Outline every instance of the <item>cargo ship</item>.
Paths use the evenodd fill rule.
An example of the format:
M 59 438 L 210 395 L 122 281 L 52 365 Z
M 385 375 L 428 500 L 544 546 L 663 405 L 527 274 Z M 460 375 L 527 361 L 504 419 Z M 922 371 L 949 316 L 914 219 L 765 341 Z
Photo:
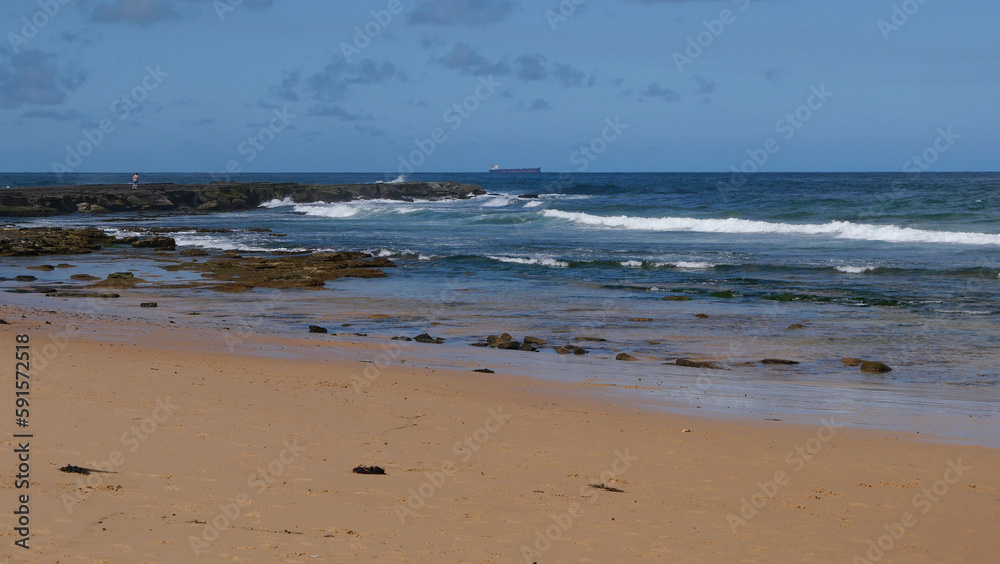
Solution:
M 503 169 L 496 165 L 492 165 L 489 170 L 490 173 L 525 173 L 532 174 L 541 172 L 541 168 L 527 168 L 507 169 Z

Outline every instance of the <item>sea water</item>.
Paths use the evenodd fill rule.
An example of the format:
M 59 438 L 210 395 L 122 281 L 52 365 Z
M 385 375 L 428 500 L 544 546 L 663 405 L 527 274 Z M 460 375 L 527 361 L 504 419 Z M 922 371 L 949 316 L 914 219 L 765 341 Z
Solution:
M 414 174 L 404 180 L 462 182 L 482 186 L 489 195 L 450 201 L 315 203 L 275 200 L 253 211 L 215 214 L 116 214 L 116 222 L 97 224 L 126 235 L 132 225 L 231 228 L 233 233 L 177 233 L 179 247 L 250 252 L 270 250 L 364 250 L 397 263 L 382 280 L 332 280 L 323 291 L 300 291 L 283 301 L 276 323 L 350 325 L 354 331 L 386 336 L 431 332 L 463 345 L 503 332 L 580 345 L 609 358 L 624 350 L 651 363 L 679 358 L 709 358 L 752 380 L 898 390 L 931 389 L 930 396 L 968 393 L 968 397 L 995 401 L 1000 375 L 1000 174 L 760 174 L 744 177 L 716 174 Z M 394 174 L 239 174 L 232 180 L 335 184 L 402 181 Z M 0 185 L 18 186 L 128 182 L 125 174 L 36 175 L 0 174 Z M 892 373 L 873 375 L 842 365 L 844 356 L 876 360 L 892 365 Z M 102 216 L 72 216 L 17 221 L 24 225 L 91 225 Z M 213 181 L 202 174 L 143 174 L 143 183 Z M 788 358 L 802 364 L 771 368 L 746 366 L 768 357 Z M 240 231 L 248 227 L 272 229 L 273 233 Z M 387 314 L 391 319 L 369 320 L 372 314 Z

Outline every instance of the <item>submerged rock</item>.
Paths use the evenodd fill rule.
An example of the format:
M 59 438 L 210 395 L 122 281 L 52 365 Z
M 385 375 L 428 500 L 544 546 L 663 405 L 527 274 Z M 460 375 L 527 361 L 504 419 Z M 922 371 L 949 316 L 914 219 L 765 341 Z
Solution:
M 696 361 L 688 359 L 676 359 L 675 364 L 679 366 L 695 368 L 717 369 L 721 369 L 719 366 L 712 362 L 706 361 Z
M 581 347 L 573 345 L 565 345 L 555 348 L 555 350 L 558 354 L 565 355 L 569 354 L 580 355 L 584 355 L 589 353 L 589 351 Z
M 892 371 L 892 368 L 885 364 L 881 362 L 873 361 L 865 361 L 860 364 L 860 370 L 864 372 L 877 373 L 887 373 Z
M 801 364 L 797 361 L 787 360 L 784 359 L 768 358 L 760 361 L 761 364 L 770 365 L 794 365 Z
M 435 344 L 440 344 L 444 343 L 444 338 L 435 338 L 431 336 L 427 333 L 423 333 L 413 338 L 415 339 L 413 340 L 420 343 Z
M 310 325 L 308 328 L 309 333 L 325 334 L 329 332 L 325 327 L 314 325 Z
M 865 361 L 861 359 L 857 358 L 844 358 L 840 360 L 843 364 L 849 367 L 856 367 L 861 365 Z
M 529 344 L 539 346 L 549 344 L 545 340 L 538 338 L 530 336 L 525 336 L 522 342 Z
M 620 353 L 616 356 L 616 360 L 621 361 L 639 361 L 639 359 L 627 353 Z

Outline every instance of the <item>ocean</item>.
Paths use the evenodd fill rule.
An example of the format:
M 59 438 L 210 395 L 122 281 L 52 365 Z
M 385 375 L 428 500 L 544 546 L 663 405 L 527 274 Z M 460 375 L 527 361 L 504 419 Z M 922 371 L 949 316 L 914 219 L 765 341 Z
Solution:
M 503 332 L 586 346 L 597 359 L 628 351 L 643 363 L 605 363 L 604 375 L 628 382 L 672 369 L 661 364 L 676 358 L 709 358 L 729 370 L 711 371 L 719 389 L 734 397 L 750 382 L 780 390 L 807 384 L 821 399 L 837 389 L 846 394 L 897 394 L 922 397 L 921 409 L 939 410 L 938 399 L 987 419 L 1000 413 L 1000 174 L 760 174 L 744 177 L 721 174 L 408 174 L 406 181 L 441 180 L 481 185 L 490 195 L 455 201 L 427 202 L 366 201 L 327 204 L 274 201 L 252 212 L 213 214 L 120 214 L 98 226 L 125 235 L 134 226 L 234 228 L 233 233 L 178 233 L 178 246 L 244 251 L 320 249 L 363 250 L 398 263 L 383 280 L 334 280 L 324 290 L 291 292 L 269 315 L 270 325 L 298 330 L 310 323 L 382 337 L 429 332 L 474 353 L 466 344 Z M 132 173 L 122 174 L 0 174 L 0 186 L 127 183 Z M 367 174 L 237 174 L 232 180 L 337 184 L 399 181 L 395 175 Z M 103 217 L 79 216 L 16 220 L 19 225 L 91 225 Z M 840 363 L 846 357 L 879 360 L 894 368 L 889 374 L 868 374 Z M 209 182 L 209 174 L 142 174 L 142 182 Z M 579 359 L 565 360 L 567 378 L 600 378 L 600 372 L 579 372 Z M 798 365 L 762 366 L 758 360 L 775 357 L 798 361 Z M 256 292 L 236 298 L 250 302 L 270 293 Z M 271 229 L 273 233 L 240 231 L 250 227 Z

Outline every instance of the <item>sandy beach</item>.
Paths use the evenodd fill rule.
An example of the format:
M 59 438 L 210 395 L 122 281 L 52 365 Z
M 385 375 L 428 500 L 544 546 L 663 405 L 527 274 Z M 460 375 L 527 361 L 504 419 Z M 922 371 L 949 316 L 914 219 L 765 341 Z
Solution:
M 851 429 L 830 418 L 807 425 L 761 420 L 721 420 L 640 409 L 599 387 L 511 375 L 433 368 L 411 360 L 414 349 L 241 334 L 237 340 L 226 329 L 174 327 L 4 306 L 0 339 L 13 357 L 17 334 L 31 336 L 30 439 L 15 439 L 14 413 L 6 422 L 4 477 L 4 545 L 0 556 L 12 562 L 690 562 L 996 562 L 1000 555 L 1000 450 L 941 442 L 904 433 Z M 29 551 L 15 545 L 18 495 L 29 493 Z M 30 487 L 16 490 L 14 471 L 23 440 L 30 442 Z M 59 471 L 67 465 L 115 472 L 83 475 Z M 383 467 L 385 476 L 352 473 L 358 465 Z

